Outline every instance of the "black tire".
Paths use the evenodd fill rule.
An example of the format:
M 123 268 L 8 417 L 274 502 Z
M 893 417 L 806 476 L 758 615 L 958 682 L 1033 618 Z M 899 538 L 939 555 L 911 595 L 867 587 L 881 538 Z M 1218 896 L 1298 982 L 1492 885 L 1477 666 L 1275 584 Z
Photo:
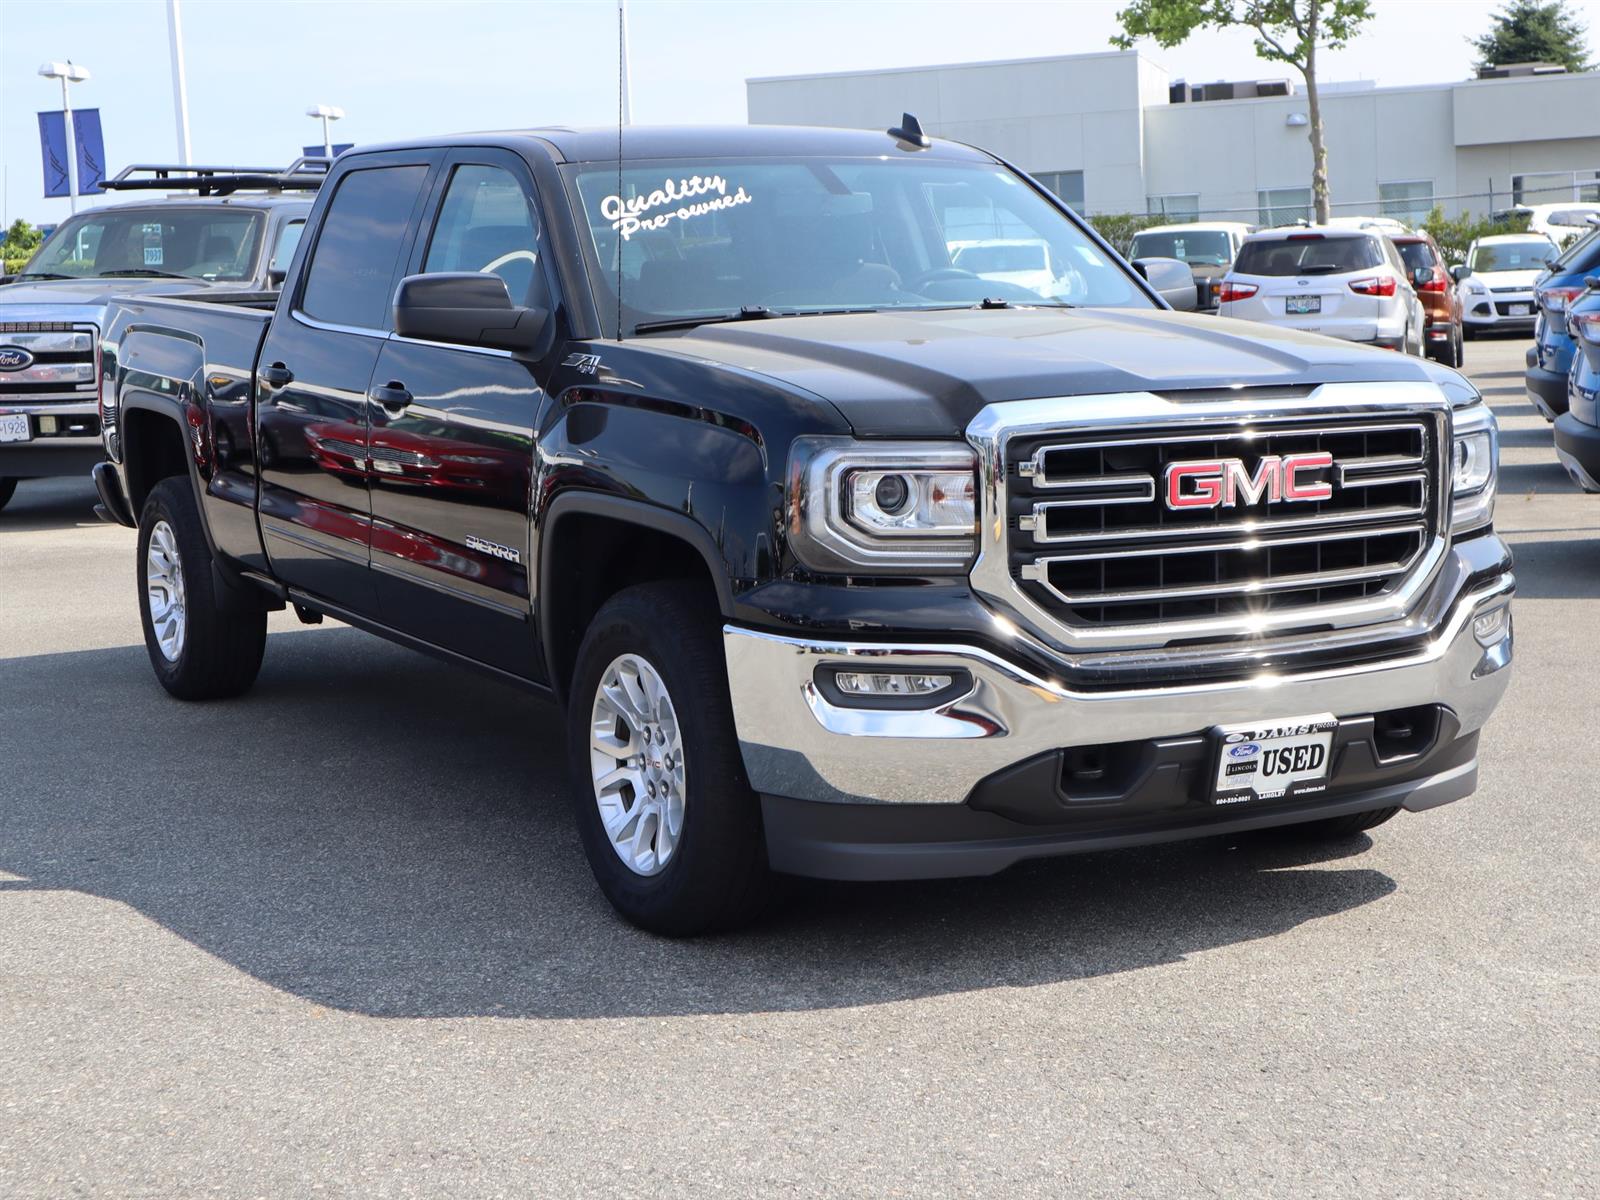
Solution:
M 0 510 L 3 510 L 12 498 L 16 490 L 18 479 L 11 477 L 0 477 Z
M 1463 323 L 1463 337 L 1465 341 L 1469 341 L 1476 340 L 1477 334 L 1475 326 Z
M 160 684 L 172 695 L 182 700 L 206 700 L 236 696 L 247 690 L 256 679 L 264 653 L 267 614 L 264 608 L 219 606 L 212 573 L 212 558 L 191 483 L 186 476 L 165 479 L 151 491 L 141 514 L 136 571 L 141 617 L 148 654 Z M 150 542 L 156 527 L 164 522 L 171 531 L 176 548 L 184 600 L 184 629 L 173 660 L 163 651 L 152 621 L 150 591 L 147 582 L 150 569 Z
M 1308 840 L 1330 840 L 1347 838 L 1376 827 L 1388 821 L 1401 811 L 1399 806 L 1377 809 L 1294 825 L 1285 831 Z
M 745 925 L 764 912 L 771 889 L 758 798 L 747 781 L 735 730 L 713 597 L 707 589 L 684 583 L 657 583 L 625 589 L 604 604 L 583 637 L 568 700 L 567 725 L 575 814 L 584 849 L 601 890 L 619 914 L 639 928 L 670 936 L 687 936 Z M 597 690 L 608 669 L 624 654 L 640 657 L 659 675 L 676 714 L 683 761 L 683 819 L 674 851 L 656 874 L 641 874 L 625 864 L 605 830 L 591 768 L 591 734 Z
M 1445 364 L 1453 368 L 1461 368 L 1464 362 L 1464 348 L 1462 332 L 1459 327 L 1453 327 L 1446 358 L 1444 360 Z

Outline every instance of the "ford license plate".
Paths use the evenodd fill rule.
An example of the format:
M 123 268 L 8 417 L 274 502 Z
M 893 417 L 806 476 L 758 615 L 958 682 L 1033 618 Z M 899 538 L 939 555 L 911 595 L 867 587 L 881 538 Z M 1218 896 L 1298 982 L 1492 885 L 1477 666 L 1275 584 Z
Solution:
M 1508 306 L 1508 315 L 1513 316 L 1527 316 L 1532 314 L 1532 305 L 1527 303 L 1513 303 Z
M 29 441 L 31 437 L 28 415 L 24 414 L 6 414 L 0 416 L 0 443 L 19 442 Z
M 1289 798 L 1325 791 L 1330 768 L 1332 736 L 1339 722 L 1329 713 L 1242 725 L 1218 726 L 1215 731 L 1219 749 L 1213 801 L 1218 806 Z
M 1308 296 L 1289 296 L 1286 300 L 1286 315 L 1297 315 L 1318 314 L 1322 311 L 1321 296 Z

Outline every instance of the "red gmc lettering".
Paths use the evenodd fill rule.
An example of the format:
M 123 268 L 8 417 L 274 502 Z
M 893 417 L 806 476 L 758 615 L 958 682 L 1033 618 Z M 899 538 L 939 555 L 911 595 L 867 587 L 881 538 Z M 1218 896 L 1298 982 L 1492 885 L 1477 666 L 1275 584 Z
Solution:
M 1259 459 L 1253 474 L 1240 459 L 1206 460 L 1169 464 L 1165 470 L 1166 502 L 1171 509 L 1228 507 L 1259 504 L 1264 498 L 1267 502 L 1311 502 L 1330 499 L 1333 485 L 1327 480 L 1301 478 L 1302 474 L 1325 469 L 1333 465 L 1332 453 L 1317 452 L 1284 456 L 1268 455 Z

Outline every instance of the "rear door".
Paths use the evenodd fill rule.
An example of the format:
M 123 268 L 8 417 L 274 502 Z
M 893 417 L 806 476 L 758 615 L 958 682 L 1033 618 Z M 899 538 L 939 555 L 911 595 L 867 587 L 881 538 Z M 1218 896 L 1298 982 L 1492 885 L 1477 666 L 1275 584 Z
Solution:
M 535 432 L 544 394 L 535 366 L 504 351 L 424 342 L 392 335 L 384 346 L 373 379 L 371 443 L 374 575 L 385 623 L 485 663 L 528 677 L 535 673 L 535 639 L 531 636 L 528 539 Z M 531 176 L 524 162 L 511 153 L 486 149 L 451 153 L 408 270 L 413 273 L 479 271 L 504 279 L 513 303 L 555 310 L 553 283 Z
M 424 202 L 430 174 L 443 152 L 363 157 L 359 166 L 340 175 L 292 292 L 285 294 L 263 347 L 258 367 L 256 436 L 263 540 L 275 574 L 285 583 L 369 614 L 376 604 L 369 571 L 370 531 L 368 385 L 390 327 L 390 300 Z

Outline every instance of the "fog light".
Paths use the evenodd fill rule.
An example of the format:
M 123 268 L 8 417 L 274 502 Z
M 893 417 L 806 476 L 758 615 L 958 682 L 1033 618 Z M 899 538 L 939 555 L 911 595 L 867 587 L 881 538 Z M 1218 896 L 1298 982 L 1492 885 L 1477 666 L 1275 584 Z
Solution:
M 1509 630 L 1509 606 L 1502 605 L 1491 611 L 1480 615 L 1474 619 L 1473 628 L 1475 639 L 1484 647 L 1491 647 L 1504 639 Z
M 57 418 L 53 416 L 40 416 L 38 419 L 38 427 L 41 435 L 53 435 L 58 431 Z
M 871 697 L 922 696 L 934 694 L 951 686 L 954 677 L 947 674 L 906 674 L 839 672 L 833 678 L 840 691 L 850 696 Z

